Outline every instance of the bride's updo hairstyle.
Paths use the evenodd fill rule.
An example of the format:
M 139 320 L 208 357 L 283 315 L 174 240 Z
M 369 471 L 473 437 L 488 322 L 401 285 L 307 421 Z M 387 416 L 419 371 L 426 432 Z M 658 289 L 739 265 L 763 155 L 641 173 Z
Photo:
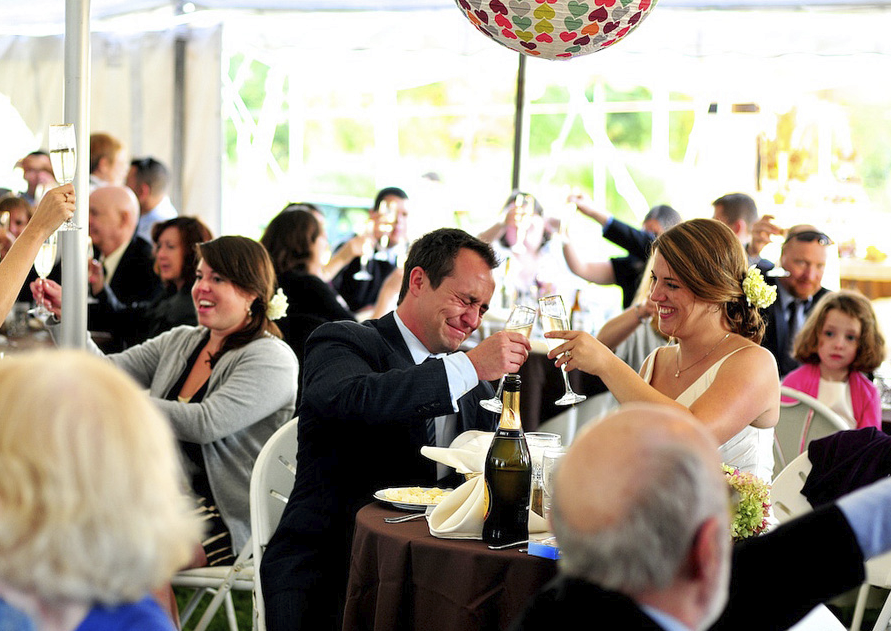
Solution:
M 698 299 L 715 305 L 722 310 L 732 332 L 740 335 L 759 344 L 765 331 L 765 324 L 757 308 L 749 304 L 743 291 L 742 282 L 746 275 L 748 262 L 743 247 L 734 233 L 724 223 L 711 219 L 694 219 L 680 223 L 660 235 L 653 243 L 653 250 L 661 254 L 676 276 Z

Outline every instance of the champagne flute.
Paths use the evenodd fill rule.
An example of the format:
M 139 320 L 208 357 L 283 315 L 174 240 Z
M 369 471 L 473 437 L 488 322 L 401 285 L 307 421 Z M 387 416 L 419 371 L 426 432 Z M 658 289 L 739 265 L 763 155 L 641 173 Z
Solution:
M 386 250 L 392 245 L 391 240 L 391 235 L 394 230 L 397 216 L 397 204 L 394 200 L 389 202 L 381 202 L 379 209 L 379 226 L 382 233 L 380 241 L 381 249 L 374 257 L 383 260 L 387 260 L 388 255 Z
M 49 144 L 50 158 L 55 177 L 60 184 L 67 184 L 73 181 L 76 168 L 76 141 L 74 124 L 63 124 L 61 125 L 50 125 L 48 140 Z M 69 218 L 60 226 L 59 230 L 77 230 L 81 228 Z
M 36 272 L 41 280 L 41 283 L 45 285 L 45 281 L 52 269 L 56 259 L 57 245 L 57 233 L 54 232 L 42 243 L 34 262 L 34 267 Z M 45 306 L 43 302 L 39 302 L 36 308 L 29 310 L 29 314 L 44 318 L 53 314 Z
M 374 221 L 367 221 L 364 230 L 364 239 L 362 249 L 362 253 L 360 257 L 360 269 L 354 273 L 353 278 L 360 281 L 369 281 L 373 278 L 368 269 L 368 263 L 374 253 L 374 245 L 373 241 L 374 229 Z
M 539 299 L 542 326 L 545 333 L 558 330 L 569 330 L 568 317 L 561 295 L 551 295 Z M 558 405 L 570 405 L 584 401 L 588 397 L 572 392 L 566 370 L 561 367 L 561 374 L 564 382 L 565 390 L 564 395 L 554 403 Z M 563 343 L 562 339 L 545 338 L 549 348 L 552 350 Z
M 512 310 L 505 325 L 504 330 L 516 332 L 524 335 L 528 340 L 534 322 L 536 313 L 534 309 L 520 305 L 515 305 Z M 504 381 L 504 376 L 502 376 L 496 393 L 494 397 L 480 402 L 480 405 L 487 410 L 501 414 L 503 407 L 501 399 Z

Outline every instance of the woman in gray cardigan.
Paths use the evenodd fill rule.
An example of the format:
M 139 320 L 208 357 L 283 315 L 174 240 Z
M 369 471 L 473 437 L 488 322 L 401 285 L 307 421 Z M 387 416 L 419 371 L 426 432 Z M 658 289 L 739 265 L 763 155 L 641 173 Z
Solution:
M 227 563 L 244 546 L 250 536 L 249 503 L 249 481 L 254 461 L 269 436 L 294 415 L 298 373 L 297 359 L 272 320 L 285 311 L 273 297 L 275 276 L 268 254 L 260 244 L 244 237 L 226 236 L 198 245 L 200 257 L 191 296 L 197 312 L 198 326 L 181 326 L 108 358 L 149 390 L 151 397 L 170 421 L 182 449 L 192 488 L 209 514 L 210 531 L 203 545 L 210 565 Z

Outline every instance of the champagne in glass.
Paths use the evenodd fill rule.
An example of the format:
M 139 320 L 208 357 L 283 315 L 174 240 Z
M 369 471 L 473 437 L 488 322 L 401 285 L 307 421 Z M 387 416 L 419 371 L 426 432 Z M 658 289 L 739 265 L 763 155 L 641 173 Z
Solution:
M 56 260 L 57 246 L 57 233 L 53 233 L 42 243 L 34 262 L 34 267 L 36 272 L 43 283 L 51 271 Z M 53 315 L 41 301 L 36 308 L 28 312 L 43 318 Z
M 534 322 L 536 313 L 534 309 L 519 305 L 515 305 L 512 310 L 505 325 L 505 330 L 519 333 L 528 339 Z M 503 407 L 501 398 L 503 393 L 504 375 L 500 380 L 498 389 L 494 397 L 480 402 L 480 405 L 487 410 L 501 414 Z
M 69 123 L 62 125 L 50 125 L 48 138 L 50 158 L 56 180 L 62 184 L 67 184 L 73 181 L 76 168 L 76 141 L 74 125 Z M 76 230 L 81 228 L 69 218 L 60 226 L 59 230 Z
M 360 255 L 360 269 L 353 274 L 353 279 L 361 281 L 369 281 L 373 278 L 368 269 L 368 264 L 374 253 L 374 245 L 373 241 L 374 235 L 374 221 L 367 221 L 364 230 L 364 238 L 361 257 Z
M 557 330 L 569 330 L 569 319 L 561 296 L 557 295 L 543 297 L 539 299 L 542 327 L 545 333 Z M 570 405 L 584 401 L 587 397 L 573 392 L 570 386 L 567 372 L 561 368 L 561 374 L 564 382 L 565 390 L 564 395 L 554 403 L 558 405 Z M 545 338 L 548 346 L 552 350 L 561 345 L 564 341 L 558 338 Z

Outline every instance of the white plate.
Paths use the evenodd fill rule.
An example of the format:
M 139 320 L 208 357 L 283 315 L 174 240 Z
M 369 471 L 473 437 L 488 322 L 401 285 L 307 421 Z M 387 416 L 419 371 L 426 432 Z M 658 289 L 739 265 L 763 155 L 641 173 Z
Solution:
M 373 497 L 378 500 L 390 504 L 397 509 L 420 512 L 426 511 L 428 507 L 435 507 L 437 503 L 421 504 L 409 503 L 401 502 L 389 499 L 386 495 L 386 491 L 391 490 L 402 490 L 416 487 L 394 487 L 380 490 L 374 493 Z M 423 491 L 429 490 L 433 487 L 419 487 Z M 453 489 L 443 489 L 450 492 Z

